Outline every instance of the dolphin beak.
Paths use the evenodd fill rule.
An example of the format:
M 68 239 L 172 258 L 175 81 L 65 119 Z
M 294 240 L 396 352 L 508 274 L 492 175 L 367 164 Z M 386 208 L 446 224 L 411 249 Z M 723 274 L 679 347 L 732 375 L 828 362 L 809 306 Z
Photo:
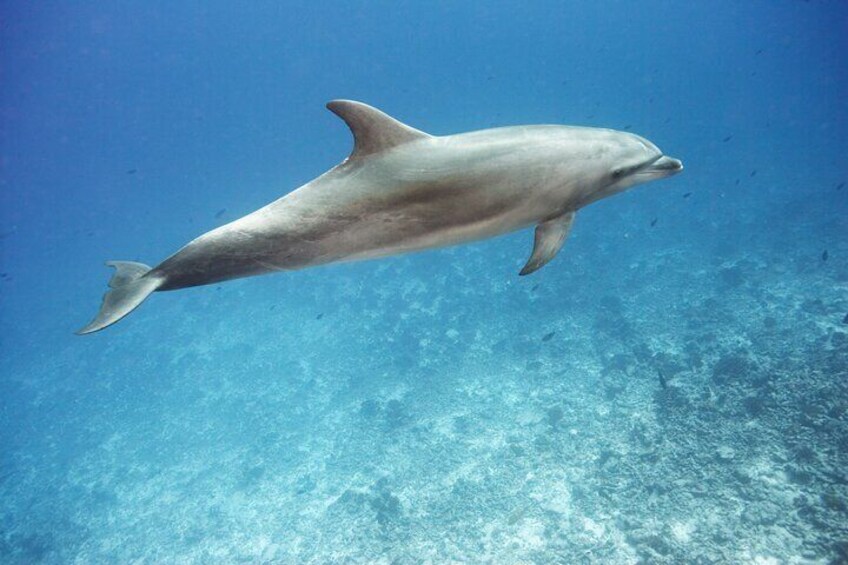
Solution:
M 643 171 L 650 174 L 656 178 L 665 178 L 680 173 L 683 169 L 683 165 L 681 161 L 667 156 L 662 156 Z
M 666 178 L 676 174 L 683 170 L 683 163 L 678 159 L 664 155 L 652 163 L 638 170 L 635 174 L 640 177 L 643 177 L 641 182 Z

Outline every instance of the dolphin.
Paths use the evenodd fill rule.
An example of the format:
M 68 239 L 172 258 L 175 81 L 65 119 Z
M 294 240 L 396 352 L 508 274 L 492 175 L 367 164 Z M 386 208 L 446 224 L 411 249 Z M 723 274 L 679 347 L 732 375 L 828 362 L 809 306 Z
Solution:
M 362 102 L 334 99 L 326 107 L 347 123 L 354 137 L 353 151 L 342 163 L 294 191 L 256 211 L 198 237 L 156 267 L 128 261 L 109 261 L 106 265 L 116 268 L 97 316 L 77 334 L 93 333 L 121 320 L 153 292 L 179 289 L 278 271 L 299 269 L 334 262 L 375 258 L 484 239 L 535 225 L 534 248 L 520 275 L 530 274 L 548 263 L 560 250 L 572 227 L 577 209 L 641 183 L 671 176 L 683 170 L 681 161 L 664 155 L 653 143 L 635 134 L 607 129 L 554 125 L 511 126 L 444 136 L 430 135 L 413 128 Z

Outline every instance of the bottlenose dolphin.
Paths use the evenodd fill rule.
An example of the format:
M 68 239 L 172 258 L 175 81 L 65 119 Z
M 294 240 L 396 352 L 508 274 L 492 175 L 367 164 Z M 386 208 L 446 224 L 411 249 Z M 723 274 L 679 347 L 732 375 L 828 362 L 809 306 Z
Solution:
M 293 270 L 333 262 L 374 258 L 483 239 L 536 225 L 534 248 L 520 275 L 532 273 L 550 261 L 563 245 L 579 208 L 635 185 L 677 174 L 683 167 L 681 161 L 665 156 L 653 143 L 635 134 L 607 129 L 550 125 L 504 127 L 446 136 L 433 136 L 408 126 L 364 103 L 337 99 L 326 106 L 347 123 L 354 137 L 353 153 L 340 164 L 296 190 L 250 214 L 198 237 L 155 268 L 137 262 L 111 261 L 106 264 L 116 269 L 96 318 L 77 333 L 85 334 L 101 330 L 126 316 L 152 292 L 178 289 L 284 270 Z

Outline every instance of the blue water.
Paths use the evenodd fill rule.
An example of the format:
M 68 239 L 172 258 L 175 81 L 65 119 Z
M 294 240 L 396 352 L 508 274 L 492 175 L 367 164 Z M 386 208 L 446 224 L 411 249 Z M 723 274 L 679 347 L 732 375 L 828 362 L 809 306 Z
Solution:
M 848 7 L 841 1 L 646 2 L 132 2 L 3 2 L 0 10 L 0 561 L 6 563 L 800 563 L 848 562 L 848 165 Z M 104 260 L 135 260 L 155 264 L 196 236 L 254 210 L 331 168 L 348 154 L 352 141 L 346 126 L 322 106 L 333 98 L 361 99 L 426 132 L 448 134 L 500 125 L 558 123 L 627 129 L 647 137 L 687 166 L 684 172 L 582 209 L 566 246 L 554 261 L 530 277 L 516 276 L 531 250 L 531 230 L 469 245 L 362 263 L 334 265 L 154 295 L 126 319 L 94 336 L 72 335 L 94 316 L 110 275 Z

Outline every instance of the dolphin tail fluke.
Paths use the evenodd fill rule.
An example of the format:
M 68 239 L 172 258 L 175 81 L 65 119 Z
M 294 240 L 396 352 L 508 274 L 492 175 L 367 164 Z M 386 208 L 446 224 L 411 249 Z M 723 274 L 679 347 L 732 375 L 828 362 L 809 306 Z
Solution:
M 109 282 L 110 290 L 104 295 L 102 305 L 95 319 L 76 333 L 82 335 L 98 331 L 118 321 L 132 311 L 163 283 L 163 277 L 149 276 L 150 267 L 141 263 L 125 261 L 109 261 L 107 265 L 117 269 Z

